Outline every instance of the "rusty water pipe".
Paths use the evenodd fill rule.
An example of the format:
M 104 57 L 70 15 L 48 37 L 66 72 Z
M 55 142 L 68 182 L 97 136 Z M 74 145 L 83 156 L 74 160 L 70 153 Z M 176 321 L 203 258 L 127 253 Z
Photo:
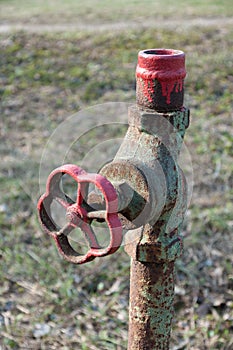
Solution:
M 156 49 L 139 52 L 138 65 L 136 70 L 137 88 L 136 93 L 137 105 L 129 110 L 129 128 L 125 138 L 113 162 L 100 171 L 112 182 L 121 180 L 121 175 L 145 200 L 145 208 L 141 208 L 141 213 L 135 219 L 131 212 L 124 211 L 125 216 L 134 224 L 135 228 L 128 231 L 125 238 L 125 250 L 131 257 L 130 297 L 129 318 L 129 335 L 128 350 L 139 350 L 168 349 L 173 311 L 174 285 L 174 260 L 182 254 L 182 239 L 180 235 L 181 225 L 185 214 L 187 198 L 185 178 L 177 163 L 178 154 L 181 147 L 185 131 L 189 124 L 189 111 L 183 107 L 183 100 L 184 92 L 183 85 L 185 74 L 185 57 L 183 52 L 175 50 Z M 132 174 L 136 173 L 135 168 L 144 175 L 144 184 L 142 179 L 136 179 L 132 185 Z
M 121 146 L 113 161 L 102 168 L 99 174 L 88 174 L 82 169 L 73 165 L 66 165 L 54 170 L 48 179 L 46 193 L 41 198 L 38 204 L 39 216 L 43 227 L 55 240 L 61 254 L 69 261 L 76 263 L 88 262 L 99 256 L 111 254 L 117 250 L 123 240 L 123 229 L 125 233 L 124 238 L 125 249 L 131 258 L 129 325 L 129 335 L 128 350 L 139 350 L 168 349 L 173 311 L 174 283 L 174 265 L 176 258 L 180 256 L 182 251 L 182 240 L 180 232 L 186 208 L 187 195 L 185 178 L 177 162 L 185 131 L 189 124 L 189 111 L 183 107 L 185 68 L 185 57 L 183 52 L 175 50 L 154 49 L 139 52 L 136 74 L 137 86 L 136 94 L 137 104 L 129 109 L 129 128 Z M 90 245 L 90 249 L 85 255 L 81 255 L 70 246 L 67 236 L 78 225 L 84 233 Z M 104 248 L 100 246 L 91 225 L 92 220 L 106 220 L 110 233 L 109 244 Z M 60 179 L 66 173 L 78 182 L 77 201 L 73 202 L 62 192 L 59 186 Z M 68 222 L 65 228 L 59 230 L 51 215 L 51 203 L 55 199 L 66 208 Z M 97 185 L 98 191 L 87 195 L 86 186 L 90 182 Z

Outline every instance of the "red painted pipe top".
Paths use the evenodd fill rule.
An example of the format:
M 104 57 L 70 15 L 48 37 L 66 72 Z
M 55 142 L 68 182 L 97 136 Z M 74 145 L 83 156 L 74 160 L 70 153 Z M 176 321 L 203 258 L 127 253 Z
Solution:
M 139 52 L 138 57 L 138 63 L 136 71 L 137 87 L 137 103 L 145 107 L 164 112 L 180 109 L 183 105 L 183 83 L 186 75 L 185 64 L 185 55 L 182 51 L 170 49 L 153 49 L 149 50 L 144 50 Z

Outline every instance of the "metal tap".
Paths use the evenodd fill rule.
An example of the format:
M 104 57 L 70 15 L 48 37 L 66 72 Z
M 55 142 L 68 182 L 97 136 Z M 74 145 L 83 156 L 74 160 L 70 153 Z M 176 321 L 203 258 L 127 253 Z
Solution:
M 178 158 L 186 129 L 189 124 L 189 111 L 183 106 L 185 69 L 185 56 L 182 51 L 167 49 L 153 49 L 139 52 L 136 73 L 136 105 L 129 108 L 129 127 L 124 139 L 113 161 L 102 168 L 98 174 L 89 174 L 77 166 L 68 164 L 54 170 L 48 178 L 46 192 L 38 201 L 39 218 L 44 229 L 55 241 L 60 252 L 68 261 L 79 264 L 113 253 L 124 243 L 125 250 L 131 258 L 129 325 L 129 335 L 128 350 L 139 350 L 168 349 L 173 311 L 174 283 L 174 262 L 182 253 L 181 227 L 187 206 L 187 187 L 184 175 L 178 164 Z M 90 247 L 86 254 L 81 254 L 72 248 L 67 237 L 75 227 L 80 227 Z M 67 223 L 62 229 L 52 220 L 51 205 L 54 200 L 59 202 L 66 209 Z M 105 247 L 100 246 L 92 224 L 95 221 L 106 221 L 109 229 L 109 240 Z M 77 195 L 75 203 L 61 189 L 60 182 L 65 173 L 77 182 Z M 88 194 L 88 186 L 91 182 L 97 189 Z

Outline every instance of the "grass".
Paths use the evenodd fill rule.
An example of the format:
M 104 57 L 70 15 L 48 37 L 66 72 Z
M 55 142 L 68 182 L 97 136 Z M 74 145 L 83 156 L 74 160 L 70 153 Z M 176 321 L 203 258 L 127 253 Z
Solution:
M 34 2 L 28 0 L 24 0 L 19 3 L 17 0 L 0 1 L 2 9 L 0 17 L 6 24 L 9 20 L 15 22 L 23 22 L 24 24 L 33 23 L 66 23 L 70 21 L 73 23 L 99 23 L 133 21 L 140 21 L 154 20 L 154 18 L 167 19 L 172 19 L 175 17 L 182 20 L 184 17 L 191 18 L 201 16 L 209 17 L 220 16 L 232 16 L 233 12 L 231 4 L 231 0 L 206 0 L 205 2 L 198 0 L 188 0 L 190 1 L 181 0 L 177 3 L 171 0 L 165 0 L 162 5 L 159 1 L 148 0 L 144 1 L 134 0 L 129 0 L 126 5 L 123 0 L 117 0 L 109 4 L 108 0 L 78 0 L 80 1 L 70 0 L 66 2 L 59 0 L 41 0 Z M 174 11 L 177 14 L 174 16 Z
M 129 273 L 129 259 L 122 248 L 113 256 L 99 259 L 83 266 L 74 266 L 61 259 L 50 239 L 42 232 L 38 222 L 35 205 L 40 191 L 38 177 L 40 162 L 44 147 L 50 136 L 69 115 L 94 104 L 116 101 L 129 103 L 134 102 L 135 88 L 134 74 L 138 51 L 145 48 L 158 47 L 173 47 L 185 51 L 188 75 L 186 79 L 186 104 L 191 110 L 192 120 L 185 141 L 192 158 L 194 180 L 193 197 L 184 223 L 185 247 L 184 255 L 177 263 L 177 285 L 175 301 L 175 312 L 171 349 L 219 349 L 230 350 L 232 346 L 232 319 L 233 315 L 232 292 L 232 216 L 233 204 L 232 129 L 233 83 L 232 27 L 221 21 L 221 25 L 170 29 L 151 26 L 146 29 L 140 26 L 119 32 L 96 32 L 34 34 L 24 31 L 1 34 L 1 63 L 0 70 L 1 90 L 1 141 L 0 190 L 1 194 L 0 213 L 0 255 L 2 268 L 0 272 L 0 311 L 1 349 L 103 349 L 126 349 L 127 340 Z M 33 2 L 1 1 L 1 19 L 6 22 L 54 23 L 75 20 L 73 13 L 81 5 L 80 19 L 89 23 L 93 20 L 100 23 L 111 21 L 119 22 L 150 19 L 157 11 L 157 18 L 173 20 L 182 17 L 186 11 L 188 17 L 230 16 L 232 11 L 228 1 L 180 2 L 180 11 L 173 15 L 174 2 L 167 1 L 163 9 L 155 2 L 147 2 L 152 8 L 131 0 L 122 12 L 121 1 L 113 2 L 109 8 L 103 0 L 97 9 L 93 1 L 60 2 L 60 7 L 53 2 Z M 104 141 L 114 140 L 124 134 L 125 126 L 112 124 L 111 118 L 110 124 L 86 131 L 70 148 L 67 158 L 72 162 L 79 164 L 87 152 Z M 66 142 L 60 137 L 61 149 Z M 59 158 L 58 142 L 55 156 Z M 42 331 L 42 336 L 38 336 L 37 329 Z

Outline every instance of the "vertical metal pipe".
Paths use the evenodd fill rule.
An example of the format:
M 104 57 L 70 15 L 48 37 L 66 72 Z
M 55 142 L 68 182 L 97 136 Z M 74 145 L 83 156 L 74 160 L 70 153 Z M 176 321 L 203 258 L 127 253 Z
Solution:
M 175 259 L 182 253 L 182 243 L 179 234 L 185 210 L 185 181 L 182 172 L 176 162 L 180 145 L 173 140 L 180 139 L 182 144 L 184 132 L 188 124 L 188 114 L 183 107 L 183 84 L 186 73 L 185 68 L 185 56 L 183 52 L 175 50 L 155 49 L 139 52 L 136 74 L 137 84 L 137 104 L 139 111 L 134 119 L 140 132 L 153 135 L 155 142 L 151 142 L 154 158 L 158 160 L 166 178 L 167 194 L 164 207 L 159 218 L 149 225 L 149 230 L 144 227 L 141 239 L 136 243 L 126 246 L 126 251 L 131 257 L 130 297 L 129 314 L 129 331 L 128 350 L 168 350 L 173 312 L 174 288 L 174 267 Z M 150 127 L 144 128 L 148 120 L 151 122 Z M 157 128 L 162 129 L 157 133 L 152 132 Z M 168 124 L 166 125 L 161 118 L 166 118 Z M 150 113 L 150 117 L 146 118 L 146 113 Z M 159 120 L 163 121 L 160 128 Z M 152 207 L 158 204 L 152 202 Z M 154 182 L 158 181 L 154 175 Z M 169 123 L 172 127 L 166 127 Z M 157 111 L 157 115 L 152 114 Z
M 165 350 L 169 349 L 169 343 L 173 310 L 174 282 L 174 262 L 163 264 L 136 261 L 131 259 L 130 299 L 129 328 L 129 335 L 128 350 Z

